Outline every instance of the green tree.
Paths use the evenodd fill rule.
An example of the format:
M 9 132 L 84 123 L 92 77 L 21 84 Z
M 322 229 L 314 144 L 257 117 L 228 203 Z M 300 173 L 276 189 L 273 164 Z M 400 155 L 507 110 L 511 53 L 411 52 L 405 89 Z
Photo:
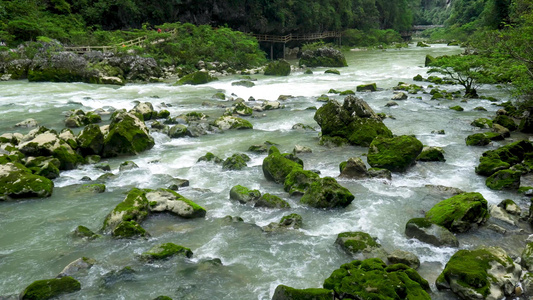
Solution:
M 477 89 L 482 83 L 492 82 L 492 78 L 487 70 L 488 60 L 482 56 L 476 55 L 456 55 L 452 56 L 446 56 L 438 57 L 435 61 L 430 64 L 430 69 L 427 73 L 439 73 L 445 75 L 445 76 L 465 88 L 465 97 L 470 98 L 474 98 L 478 97 L 477 93 Z

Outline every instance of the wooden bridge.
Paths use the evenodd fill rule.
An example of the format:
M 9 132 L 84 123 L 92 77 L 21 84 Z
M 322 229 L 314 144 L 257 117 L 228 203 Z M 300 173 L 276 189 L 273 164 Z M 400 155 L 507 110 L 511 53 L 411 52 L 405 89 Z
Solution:
M 145 47 L 149 38 L 147 36 L 143 36 L 131 40 L 125 41 L 125 42 L 109 46 L 86 46 L 68 47 L 64 47 L 64 51 L 74 52 L 78 54 L 83 54 L 87 52 L 94 51 L 100 51 L 105 52 L 116 51 L 121 48 L 126 47 L 138 46 L 139 47 Z M 171 33 L 171 37 L 163 38 L 156 40 L 151 41 L 150 44 L 155 44 L 163 42 L 169 39 L 177 33 L 176 29 L 173 30 L 166 33 Z
M 270 42 L 270 56 L 273 60 L 273 47 L 274 43 L 283 43 L 283 54 L 285 59 L 285 46 L 287 42 L 294 41 L 304 41 L 317 40 L 327 38 L 334 38 L 338 39 L 339 43 L 342 36 L 342 32 L 332 31 L 326 31 L 321 33 L 303 34 L 290 34 L 282 36 L 278 35 L 254 34 L 248 34 L 251 36 L 255 37 L 258 42 Z

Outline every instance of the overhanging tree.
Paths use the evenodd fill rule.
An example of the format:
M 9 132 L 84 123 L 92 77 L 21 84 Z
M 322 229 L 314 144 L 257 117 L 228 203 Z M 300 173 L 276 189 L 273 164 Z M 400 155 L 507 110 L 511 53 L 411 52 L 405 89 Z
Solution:
M 427 73 L 439 73 L 445 75 L 447 79 L 454 81 L 457 84 L 462 85 L 465 89 L 465 97 L 470 98 L 474 98 L 478 97 L 477 90 L 481 84 L 486 83 L 493 82 L 493 81 L 485 66 L 489 63 L 486 58 L 476 55 L 456 55 L 452 56 L 445 56 L 439 57 L 430 64 L 430 69 Z

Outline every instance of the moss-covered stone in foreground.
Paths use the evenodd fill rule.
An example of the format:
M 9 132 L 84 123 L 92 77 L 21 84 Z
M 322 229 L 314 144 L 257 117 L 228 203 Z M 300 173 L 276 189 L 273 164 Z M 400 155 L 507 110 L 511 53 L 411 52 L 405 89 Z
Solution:
M 51 180 L 42 176 L 32 174 L 31 171 L 19 163 L 8 163 L 4 164 L 0 164 L 0 201 L 5 200 L 25 198 L 38 197 L 42 198 L 51 196 L 54 185 Z
M 204 71 L 198 71 L 191 74 L 186 75 L 179 79 L 177 83 L 179 85 L 183 85 L 187 84 L 194 85 L 204 84 L 213 81 L 218 80 L 218 78 L 211 76 L 208 72 Z
M 506 170 L 501 170 L 496 172 L 486 179 L 486 186 L 494 190 L 517 190 L 520 186 L 521 172 L 508 169 Z
M 271 300 L 333 300 L 334 294 L 332 290 L 323 289 L 319 288 L 297 289 L 283 285 L 278 285 Z
M 271 62 L 267 64 L 264 71 L 264 75 L 283 76 L 287 76 L 291 73 L 291 68 L 290 63 L 285 60 L 281 59 L 281 60 Z
M 421 277 L 414 269 L 402 264 L 397 264 L 388 266 L 381 260 L 377 258 L 372 258 L 361 261 L 356 260 L 343 265 L 332 273 L 330 277 L 325 280 L 323 287 L 334 291 L 337 299 L 364 299 L 381 300 L 400 299 L 423 300 L 430 300 L 431 298 L 428 293 L 430 289 L 428 282 Z
M 148 251 L 143 253 L 141 256 L 142 259 L 151 260 L 159 260 L 168 258 L 177 255 L 182 255 L 190 258 L 193 256 L 193 252 L 188 248 L 172 243 L 165 243 L 163 244 L 157 245 L 153 247 Z
M 81 286 L 80 282 L 69 276 L 59 278 L 35 281 L 31 284 L 24 290 L 20 296 L 20 299 L 27 300 L 41 300 L 50 299 L 59 296 L 63 294 L 72 293 L 80 290 Z
M 470 229 L 475 224 L 481 225 L 490 217 L 487 206 L 487 202 L 483 196 L 479 193 L 463 193 L 442 201 L 438 203 L 426 213 L 426 218 L 433 223 L 444 227 L 453 232 L 464 232 Z
M 300 170 L 304 168 L 299 164 L 287 158 L 283 155 L 280 152 L 275 146 L 272 146 L 269 151 L 269 155 L 263 160 L 262 168 L 264 175 L 267 180 L 275 181 L 277 183 L 284 183 L 288 175 L 294 170 Z
M 423 149 L 423 145 L 419 140 L 412 136 L 405 136 L 391 137 L 391 138 L 379 136 L 374 139 L 370 145 L 367 158 L 368 163 L 373 167 L 384 168 L 394 172 L 405 172 L 413 163 L 414 165 L 416 159 Z
M 339 184 L 334 178 L 328 177 L 323 177 L 312 182 L 300 200 L 300 202 L 316 208 L 326 208 L 347 207 L 355 198 L 353 194 L 347 189 Z
M 375 241 L 375 239 L 367 233 L 363 232 L 345 232 L 338 234 L 335 243 L 341 246 L 344 250 L 354 254 L 365 252 L 370 252 L 373 250 L 381 247 L 381 245 Z

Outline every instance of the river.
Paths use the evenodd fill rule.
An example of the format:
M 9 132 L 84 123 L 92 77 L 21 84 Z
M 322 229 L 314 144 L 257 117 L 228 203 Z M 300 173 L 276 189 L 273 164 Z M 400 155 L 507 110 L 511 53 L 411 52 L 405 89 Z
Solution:
M 486 147 L 466 147 L 464 137 L 480 130 L 469 124 L 478 117 L 491 118 L 500 107 L 487 100 L 470 100 L 463 104 L 456 100 L 430 100 L 431 95 L 419 93 L 393 107 L 384 107 L 393 95 L 392 87 L 401 81 L 411 83 L 416 74 L 427 76 L 423 65 L 426 53 L 435 56 L 463 52 L 460 48 L 434 44 L 429 49 L 411 46 L 406 49 L 374 50 L 345 53 L 349 66 L 339 69 L 342 75 L 324 74 L 325 68 L 316 68 L 312 76 L 296 70 L 288 77 L 251 76 L 257 80 L 252 88 L 230 85 L 241 76 L 229 76 L 203 86 L 176 86 L 164 83 L 130 84 L 122 87 L 79 83 L 30 83 L 26 81 L 0 82 L 0 132 L 29 132 L 28 128 L 15 128 L 14 124 L 31 117 L 41 125 L 61 131 L 65 112 L 72 109 L 93 110 L 97 108 L 132 109 L 136 101 L 153 103 L 156 110 L 167 109 L 173 116 L 198 110 L 212 116 L 220 115 L 232 102 L 213 99 L 212 95 L 219 91 L 244 98 L 276 100 L 280 94 L 296 96 L 282 102 L 283 109 L 253 113 L 255 117 L 246 117 L 254 126 L 253 131 L 230 131 L 193 138 L 171 139 L 162 133 L 153 133 L 156 143 L 154 148 L 137 156 L 104 160 L 118 176 L 106 182 L 107 192 L 95 195 L 76 192 L 85 175 L 95 180 L 102 172 L 89 165 L 61 173 L 50 198 L 0 203 L 0 296 L 18 294 L 34 280 L 53 278 L 69 263 L 80 257 L 91 257 L 97 262 L 91 269 L 79 273 L 82 290 L 62 299 L 152 299 L 162 294 L 177 299 L 270 299 L 277 285 L 283 284 L 298 288 L 322 287 L 323 281 L 339 266 L 354 259 L 334 244 L 337 234 L 347 231 L 365 231 L 377 238 L 386 250 L 402 249 L 415 253 L 421 260 L 420 274 L 432 284 L 432 299 L 456 299 L 450 292 L 437 292 L 434 282 L 448 260 L 457 249 L 433 246 L 404 237 L 405 223 L 411 218 L 420 217 L 437 202 L 451 196 L 437 192 L 426 185 L 442 185 L 480 193 L 493 205 L 507 198 L 513 199 L 524 209 L 528 209 L 529 199 L 507 192 L 492 191 L 484 185 L 485 178 L 475 174 L 474 169 L 482 152 L 525 137 L 519 134 Z M 426 145 L 443 147 L 447 162 L 420 162 L 402 174 L 394 174 L 391 181 L 376 179 L 361 180 L 337 179 L 355 195 L 355 201 L 345 209 L 320 210 L 307 207 L 283 191 L 283 187 L 266 180 L 260 168 L 265 155 L 247 152 L 249 146 L 269 141 L 276 143 L 282 152 L 291 152 L 296 144 L 310 147 L 314 152 L 299 155 L 307 169 L 319 170 L 322 176 L 339 176 L 339 163 L 355 156 L 365 158 L 368 148 L 352 146 L 329 148 L 319 145 L 318 131 L 292 130 L 296 122 L 318 127 L 313 118 L 315 111 L 305 108 L 323 105 L 315 99 L 332 88 L 339 90 L 354 89 L 357 85 L 375 82 L 382 90 L 371 93 L 358 93 L 374 110 L 395 117 L 385 119 L 385 123 L 395 135 L 414 135 Z M 131 188 L 162 188 L 166 180 L 162 174 L 188 179 L 191 185 L 178 192 L 207 209 L 206 219 L 186 220 L 164 214 L 150 217 L 142 226 L 152 235 L 149 239 L 117 240 L 107 236 L 88 242 L 72 236 L 72 231 L 80 224 L 99 231 L 106 215 L 120 202 Z M 461 250 L 484 244 L 502 246 L 516 257 L 524 246 L 525 234 L 504 236 L 489 230 L 476 230 L 458 236 Z M 238 184 L 279 196 L 291 204 L 290 210 L 255 208 L 229 200 L 229 189 Z M 155 244 L 171 242 L 190 248 L 195 253 L 191 259 L 177 258 L 161 262 L 145 263 L 138 256 Z M 236 153 L 247 153 L 251 158 L 246 169 L 239 171 L 223 171 L 220 165 L 196 161 L 208 151 L 224 158 Z M 264 233 L 260 228 L 290 213 L 299 213 L 303 218 L 303 228 L 280 233 Z M 505 101 L 509 100 L 508 92 L 493 86 L 483 86 L 478 93 Z M 119 172 L 118 167 L 124 160 L 133 160 L 140 168 Z M 108 275 L 127 266 L 135 270 L 132 274 L 112 277 Z M 223 219 L 227 215 L 243 217 L 244 223 L 231 223 Z M 465 110 L 459 113 L 447 107 L 460 104 Z M 457 90 L 460 86 L 445 86 L 449 90 Z M 329 95 L 342 102 L 343 96 Z M 444 135 L 431 132 L 444 129 Z M 488 111 L 473 110 L 479 106 Z

